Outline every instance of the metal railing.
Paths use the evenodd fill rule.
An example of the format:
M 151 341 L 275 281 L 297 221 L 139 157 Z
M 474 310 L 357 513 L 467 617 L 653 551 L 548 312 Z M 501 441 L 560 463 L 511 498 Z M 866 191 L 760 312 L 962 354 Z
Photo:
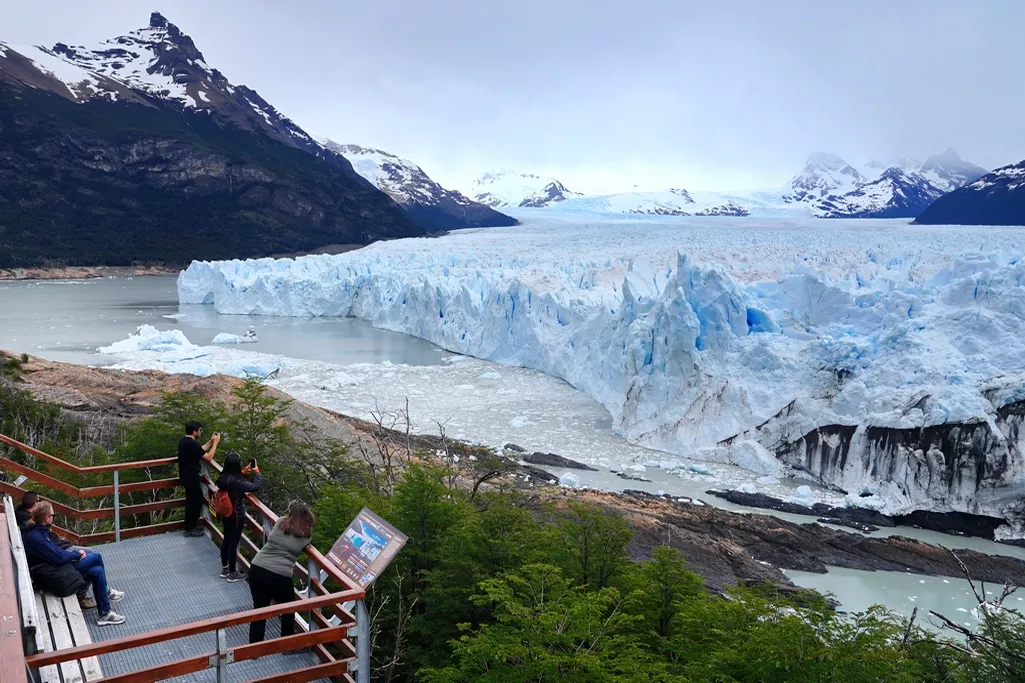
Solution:
M 359 683 L 369 682 L 369 625 L 363 601 L 366 592 L 311 544 L 304 549 L 308 559 L 305 566 L 296 564 L 293 571 L 306 585 L 296 601 L 161 629 L 136 635 L 43 653 L 28 649 L 22 663 L 34 669 L 204 633 L 215 633 L 216 650 L 174 662 L 101 679 L 105 683 L 146 683 L 215 667 L 220 682 L 229 664 L 302 647 L 311 647 L 321 664 L 261 679 L 260 683 L 295 683 L 327 677 L 351 682 L 350 663 L 355 662 Z M 74 520 L 113 519 L 114 530 L 83 535 L 54 526 L 55 533 L 80 546 L 156 534 L 185 528 L 182 521 L 121 528 L 121 515 L 171 510 L 184 506 L 183 498 L 120 506 L 120 493 L 172 489 L 178 485 L 177 477 L 120 484 L 119 471 L 172 465 L 177 458 L 170 458 L 87 467 L 79 467 L 1 434 L 0 442 L 42 460 L 61 470 L 80 475 L 113 472 L 113 485 L 79 488 L 0 455 L 0 469 L 10 470 L 75 500 L 112 495 L 113 507 L 79 510 L 48 498 L 56 512 Z M 306 618 L 296 618 L 305 633 L 232 648 L 227 647 L 225 629 L 287 613 L 304 613 Z M 265 540 L 279 516 L 252 494 L 246 494 L 248 506 L 259 518 L 247 511 L 245 525 Z M 205 506 L 204 518 L 214 540 L 224 540 Z M 202 479 L 208 497 L 218 489 L 205 466 Z M 0 492 L 20 496 L 26 490 L 6 482 L 0 482 Z M 255 554 L 259 547 L 244 534 L 241 543 Z M 5 573 L 0 572 L 0 608 L 7 582 Z M 357 648 L 347 639 L 352 626 L 357 632 Z M 358 622 L 346 605 L 355 604 L 360 618 Z M 246 569 L 251 565 L 240 551 L 239 560 Z M 325 584 L 332 580 L 340 589 L 331 591 Z

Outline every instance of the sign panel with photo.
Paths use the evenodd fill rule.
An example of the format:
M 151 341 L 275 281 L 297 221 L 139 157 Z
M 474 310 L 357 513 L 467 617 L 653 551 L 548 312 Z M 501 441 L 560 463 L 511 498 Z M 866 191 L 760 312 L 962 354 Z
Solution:
M 370 510 L 364 507 L 330 550 L 327 557 L 339 567 L 342 572 L 364 587 L 369 586 L 384 570 L 407 541 L 407 537 Z

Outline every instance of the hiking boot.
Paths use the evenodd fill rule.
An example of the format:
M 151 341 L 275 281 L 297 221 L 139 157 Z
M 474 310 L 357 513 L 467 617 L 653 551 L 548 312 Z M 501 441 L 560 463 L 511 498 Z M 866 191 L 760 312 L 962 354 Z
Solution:
M 110 610 L 109 612 L 99 617 L 97 621 L 97 626 L 116 625 L 124 623 L 126 619 L 123 615 L 120 615 Z
M 227 578 L 231 572 L 230 573 L 228 566 L 224 564 L 221 568 L 219 576 L 221 578 Z
M 248 575 L 245 572 L 236 570 L 228 574 L 226 577 L 227 582 L 231 583 L 245 581 Z
M 204 532 L 200 529 L 196 528 L 198 529 L 188 530 L 183 533 L 183 536 L 193 538 L 205 536 Z
M 110 602 L 117 602 L 125 598 L 125 592 L 114 589 L 108 587 L 108 598 Z
M 78 600 L 80 607 L 84 610 L 88 610 L 97 608 L 97 601 L 91 595 L 85 594 L 78 596 Z

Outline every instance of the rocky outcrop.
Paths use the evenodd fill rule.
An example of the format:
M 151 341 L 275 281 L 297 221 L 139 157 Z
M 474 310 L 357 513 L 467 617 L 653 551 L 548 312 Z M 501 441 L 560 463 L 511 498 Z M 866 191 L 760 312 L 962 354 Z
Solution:
M 551 467 L 571 469 L 587 471 L 598 471 L 596 468 L 553 453 L 536 452 L 523 456 L 522 460 L 527 463 Z

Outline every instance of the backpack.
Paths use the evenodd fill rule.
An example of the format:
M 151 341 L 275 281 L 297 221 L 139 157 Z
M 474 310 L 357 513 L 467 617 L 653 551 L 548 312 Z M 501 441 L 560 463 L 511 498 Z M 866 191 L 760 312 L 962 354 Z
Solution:
M 215 511 L 218 517 L 225 518 L 232 516 L 234 513 L 234 508 L 229 493 L 225 488 L 219 488 L 215 495 Z

